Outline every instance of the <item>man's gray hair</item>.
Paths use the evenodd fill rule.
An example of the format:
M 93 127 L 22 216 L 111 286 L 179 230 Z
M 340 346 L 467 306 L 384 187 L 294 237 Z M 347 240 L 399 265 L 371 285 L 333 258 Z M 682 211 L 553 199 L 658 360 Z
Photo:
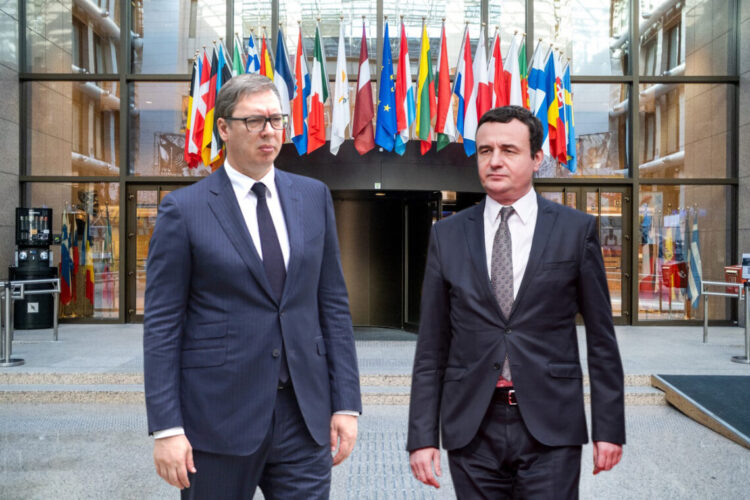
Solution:
M 215 106 L 215 116 L 217 119 L 231 117 L 237 103 L 242 99 L 250 95 L 272 91 L 280 103 L 280 95 L 272 80 L 265 76 L 250 73 L 238 75 L 228 80 L 221 88 L 216 99 Z

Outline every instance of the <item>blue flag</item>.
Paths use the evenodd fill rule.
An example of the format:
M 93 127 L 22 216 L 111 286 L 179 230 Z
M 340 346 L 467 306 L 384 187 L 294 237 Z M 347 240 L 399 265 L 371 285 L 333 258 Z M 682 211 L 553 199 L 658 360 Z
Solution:
M 386 22 L 384 35 L 381 72 L 375 137 L 375 143 L 388 151 L 392 151 L 395 143 L 395 136 L 398 132 L 397 125 L 395 91 L 395 79 L 393 73 L 393 66 L 391 50 L 389 39 L 388 23 Z

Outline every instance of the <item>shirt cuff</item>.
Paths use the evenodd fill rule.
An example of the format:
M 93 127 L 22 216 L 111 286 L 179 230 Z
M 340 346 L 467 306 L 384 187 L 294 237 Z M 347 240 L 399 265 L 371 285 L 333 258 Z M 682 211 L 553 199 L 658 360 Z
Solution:
M 358 417 L 360 412 L 348 410 L 341 410 L 339 411 L 334 412 L 334 415 L 338 414 L 345 415 L 353 416 Z
M 185 433 L 183 427 L 175 427 L 152 432 L 155 439 L 160 439 L 180 435 L 184 435 Z

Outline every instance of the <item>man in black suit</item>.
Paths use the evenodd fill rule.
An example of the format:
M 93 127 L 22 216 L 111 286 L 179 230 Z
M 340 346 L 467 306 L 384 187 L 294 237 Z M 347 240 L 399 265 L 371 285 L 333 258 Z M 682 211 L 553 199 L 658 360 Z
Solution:
M 422 293 L 421 318 L 413 372 L 407 447 L 414 476 L 423 483 L 440 487 L 434 473 L 440 476 L 439 431 L 448 454 L 452 478 L 458 498 L 527 498 L 550 499 L 577 498 L 582 444 L 588 441 L 575 317 L 580 312 L 585 322 L 591 392 L 594 473 L 612 468 L 619 462 L 625 440 L 623 371 L 613 326 L 610 301 L 595 218 L 537 196 L 531 184 L 543 158 L 541 122 L 528 111 L 515 105 L 491 110 L 480 119 L 476 137 L 479 178 L 487 194 L 485 201 L 436 224 L 432 231 Z
M 267 499 L 328 499 L 331 465 L 343 461 L 354 447 L 361 404 L 358 371 L 347 293 L 341 267 L 331 194 L 322 182 L 276 170 L 273 163 L 280 150 L 287 117 L 282 112 L 278 91 L 270 79 L 248 73 L 232 78 L 222 87 L 215 104 L 218 131 L 226 146 L 226 164 L 202 181 L 169 194 L 161 204 L 149 250 L 144 325 L 144 371 L 149 433 L 155 434 L 154 459 L 158 475 L 182 490 L 183 499 L 250 499 L 258 485 Z

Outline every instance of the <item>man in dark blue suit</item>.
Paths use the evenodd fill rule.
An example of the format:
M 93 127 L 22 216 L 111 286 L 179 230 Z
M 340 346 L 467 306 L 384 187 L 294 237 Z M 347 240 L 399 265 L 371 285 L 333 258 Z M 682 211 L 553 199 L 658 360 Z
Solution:
M 423 285 L 420 328 L 414 362 L 407 447 L 414 476 L 425 484 L 440 487 L 434 473 L 440 476 L 439 434 L 448 453 L 451 474 L 458 499 L 503 498 L 562 499 L 577 498 L 582 443 L 587 442 L 582 370 L 580 365 L 575 318 L 579 312 L 585 322 L 591 392 L 594 473 L 612 468 L 619 462 L 625 437 L 623 371 L 613 327 L 610 301 L 595 218 L 537 196 L 531 182 L 543 159 L 541 122 L 525 109 L 513 106 L 489 110 L 479 121 L 476 139 L 479 177 L 487 195 L 484 201 L 433 226 Z
M 347 294 L 341 268 L 332 201 L 329 190 L 318 181 L 277 170 L 272 165 L 279 152 L 288 118 L 282 113 L 278 91 L 269 78 L 250 74 L 234 77 L 223 86 L 215 103 L 216 125 L 226 147 L 225 165 L 202 181 L 167 195 L 161 204 L 149 250 L 144 325 L 144 370 L 149 433 L 155 434 L 154 459 L 158 475 L 182 490 L 183 498 L 251 498 L 258 485 L 268 499 L 329 498 L 331 466 L 343 461 L 354 447 L 361 404 L 358 370 Z

